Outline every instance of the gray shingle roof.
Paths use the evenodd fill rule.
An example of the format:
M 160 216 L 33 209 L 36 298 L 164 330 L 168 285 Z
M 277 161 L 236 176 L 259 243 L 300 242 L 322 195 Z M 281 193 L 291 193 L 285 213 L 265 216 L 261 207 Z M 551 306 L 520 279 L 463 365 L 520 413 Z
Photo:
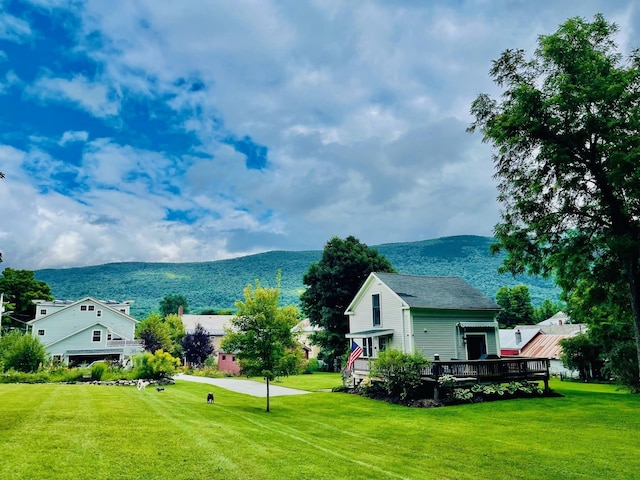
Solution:
M 411 308 L 425 308 L 467 310 L 499 310 L 500 306 L 480 291 L 459 277 L 443 277 L 421 276 L 385 273 L 374 273 L 381 280 L 408 304 Z

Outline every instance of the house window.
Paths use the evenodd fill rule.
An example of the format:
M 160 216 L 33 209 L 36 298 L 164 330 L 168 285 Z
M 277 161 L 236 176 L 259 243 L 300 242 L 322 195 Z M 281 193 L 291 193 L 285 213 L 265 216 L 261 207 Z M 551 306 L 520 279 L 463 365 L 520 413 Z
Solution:
M 93 305 L 89 305 L 88 308 L 89 311 L 93 311 L 95 310 L 95 306 Z
M 80 308 L 81 311 L 87 311 L 87 305 L 81 305 Z
M 112 340 L 112 333 L 109 331 L 107 334 L 107 340 L 110 341 Z
M 380 294 L 372 294 L 372 310 L 373 326 L 380 326 L 381 322 L 380 301 Z
M 362 347 L 363 353 L 363 357 L 373 357 L 373 344 L 371 336 L 366 338 L 363 338 Z
M 387 349 L 388 347 L 390 337 L 386 336 L 382 337 L 379 337 L 378 341 L 379 345 L 379 352 L 381 352 Z
M 120 312 L 125 313 L 126 313 L 126 310 L 124 309 L 120 309 Z
M 44 336 L 45 334 L 45 330 L 43 329 L 39 329 L 38 332 L 38 336 Z
M 41 309 L 40 312 L 41 315 L 46 315 L 47 311 L 46 309 Z
M 97 317 L 101 317 L 102 315 L 102 313 L 99 309 L 97 312 L 96 310 L 96 315 Z
M 226 360 L 226 355 L 223 355 L 222 358 L 223 361 Z
M 101 330 L 93 330 L 92 335 L 92 341 L 95 342 L 100 342 L 101 340 Z

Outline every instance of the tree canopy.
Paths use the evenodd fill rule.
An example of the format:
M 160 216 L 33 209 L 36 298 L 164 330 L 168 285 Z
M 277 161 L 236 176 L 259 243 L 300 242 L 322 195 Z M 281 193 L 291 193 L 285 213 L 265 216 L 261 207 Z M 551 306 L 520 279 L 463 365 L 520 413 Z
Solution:
M 490 74 L 503 92 L 499 101 L 483 93 L 472 104 L 471 111 L 475 119 L 469 131 L 480 130 L 485 141 L 494 145 L 495 176 L 498 181 L 498 199 L 502 205 L 501 222 L 494 229 L 498 242 L 493 249 L 507 251 L 502 270 L 514 273 L 554 274 L 567 299 L 581 281 L 600 283 L 617 276 L 625 279 L 626 299 L 634 318 L 631 336 L 635 334 L 636 362 L 640 362 L 640 172 L 637 164 L 640 153 L 640 53 L 636 49 L 625 59 L 613 40 L 618 28 L 598 14 L 589 22 L 581 18 L 570 18 L 555 33 L 538 37 L 538 46 L 531 58 L 526 58 L 523 50 L 506 50 L 493 64 Z
M 178 314 L 180 307 L 183 307 L 183 313 L 189 313 L 189 307 L 188 302 L 185 296 L 180 294 L 167 294 L 160 302 L 160 312 L 163 317 L 173 314 Z
M 35 306 L 31 300 L 40 299 L 50 301 L 54 299 L 51 293 L 51 289 L 47 283 L 42 281 L 36 280 L 34 272 L 27 270 L 17 270 L 10 268 L 5 268 L 0 277 L 0 290 L 4 295 L 5 301 L 10 302 L 8 308 L 14 311 L 14 316 L 19 318 L 24 321 L 34 318 L 35 310 Z
M 265 288 L 256 280 L 255 287 L 250 284 L 244 289 L 244 301 L 236 301 L 237 314 L 231 321 L 231 325 L 221 343 L 221 348 L 228 352 L 234 352 L 238 360 L 242 373 L 248 376 L 262 377 L 266 380 L 267 397 L 266 412 L 270 411 L 269 385 L 275 378 L 293 373 L 298 370 L 298 357 L 295 352 L 300 352 L 291 329 L 299 322 L 300 314 L 295 306 L 280 307 L 280 283 L 278 274 L 278 285 L 274 288 Z
M 194 331 L 185 335 L 182 341 L 182 346 L 186 360 L 192 364 L 198 365 L 202 365 L 209 356 L 213 354 L 214 349 L 207 331 L 199 322 L 194 330 Z
M 345 314 L 345 310 L 370 273 L 375 272 L 383 272 L 396 273 L 390 262 L 374 248 L 370 248 L 352 235 L 343 240 L 337 237 L 331 238 L 325 246 L 320 261 L 312 263 L 303 277 L 303 283 L 307 287 L 300 297 L 302 312 L 308 317 L 311 324 L 322 327 L 322 330 L 312 335 L 311 339 L 313 343 L 321 347 L 322 358 L 332 367 L 335 359 L 339 359 L 346 353 L 348 346 L 345 336 L 350 328 Z
M 531 303 L 529 291 L 527 285 L 519 285 L 512 288 L 506 287 L 501 287 L 496 294 L 496 303 L 501 306 L 501 310 L 497 316 L 497 320 L 502 328 L 510 328 L 518 324 L 523 325 L 535 323 L 535 310 Z
M 151 312 L 148 316 L 139 322 L 136 326 L 135 333 L 137 338 L 144 340 L 146 350 L 152 353 L 158 350 L 170 352 L 174 351 L 172 344 L 170 326 L 163 321 L 163 317 L 159 314 L 155 312 Z

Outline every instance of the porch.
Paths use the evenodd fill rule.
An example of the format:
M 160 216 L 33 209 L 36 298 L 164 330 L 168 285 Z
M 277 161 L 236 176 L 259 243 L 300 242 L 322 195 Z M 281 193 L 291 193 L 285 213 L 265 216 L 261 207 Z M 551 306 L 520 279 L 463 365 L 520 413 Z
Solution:
M 549 391 L 548 387 L 550 360 L 546 358 L 522 357 L 511 357 L 507 358 L 464 361 L 453 360 L 447 361 L 433 360 L 430 365 L 421 371 L 424 381 L 437 383 L 440 377 L 444 375 L 451 375 L 457 379 L 457 384 L 461 386 L 488 383 L 505 383 L 515 381 L 544 381 L 545 391 Z M 353 373 L 356 378 L 361 378 L 369 375 L 371 363 L 374 359 L 360 358 L 355 361 Z

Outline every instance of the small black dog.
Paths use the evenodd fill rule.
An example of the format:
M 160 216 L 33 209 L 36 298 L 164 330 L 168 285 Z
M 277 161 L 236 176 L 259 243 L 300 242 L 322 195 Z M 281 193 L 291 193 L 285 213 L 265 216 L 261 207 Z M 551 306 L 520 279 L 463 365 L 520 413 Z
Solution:
M 156 387 L 156 390 L 159 392 L 163 391 L 166 389 L 163 387 Z
M 211 392 L 210 391 L 207 395 L 207 403 L 212 404 L 214 403 L 214 394 Z

